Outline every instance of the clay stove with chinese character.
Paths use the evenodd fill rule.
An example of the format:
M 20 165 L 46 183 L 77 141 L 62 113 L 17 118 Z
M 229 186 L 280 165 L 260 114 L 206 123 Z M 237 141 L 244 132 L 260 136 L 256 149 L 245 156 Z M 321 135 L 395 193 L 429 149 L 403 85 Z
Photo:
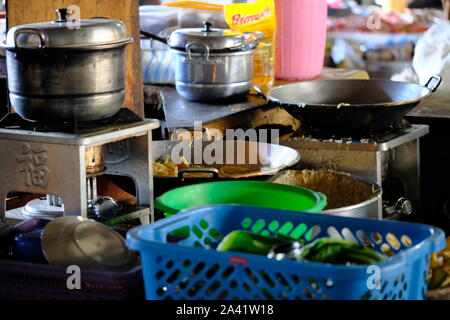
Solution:
M 137 204 L 135 208 L 135 217 L 140 218 L 144 224 L 153 220 L 151 165 L 152 157 L 151 153 L 152 131 L 160 125 L 157 121 L 143 120 L 128 109 L 122 109 L 117 115 L 104 121 L 98 121 L 86 124 L 64 124 L 51 126 L 30 122 L 22 119 L 16 114 L 10 114 L 0 122 L 0 161 L 1 173 L 0 195 L 3 199 L 0 203 L 0 220 L 5 220 L 5 215 L 13 219 L 22 214 L 28 216 L 56 217 L 62 215 L 88 216 L 90 203 L 97 197 L 96 177 L 103 174 L 125 176 L 131 178 L 135 185 Z M 5 199 L 12 192 L 39 194 L 47 195 L 43 198 L 33 200 L 24 207 L 6 213 Z

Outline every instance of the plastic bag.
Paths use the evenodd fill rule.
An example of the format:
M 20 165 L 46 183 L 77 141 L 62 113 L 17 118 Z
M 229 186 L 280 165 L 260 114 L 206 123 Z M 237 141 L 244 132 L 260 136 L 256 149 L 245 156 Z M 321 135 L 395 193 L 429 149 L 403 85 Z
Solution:
M 223 5 L 202 2 L 196 1 L 173 1 L 164 3 L 164 6 L 179 8 L 178 20 L 179 20 L 181 28 L 192 28 L 203 27 L 203 22 L 206 21 L 212 22 L 215 28 L 228 28 L 224 15 L 224 9 Z
M 276 15 L 275 4 L 274 0 L 259 0 L 252 3 L 232 4 L 224 6 L 225 17 L 226 21 L 231 29 L 246 32 L 260 31 L 264 33 L 264 38 L 261 42 L 254 56 L 254 69 L 253 78 L 254 84 L 265 90 L 269 89 L 273 86 L 275 75 L 275 53 Z
M 425 84 L 433 74 L 440 74 L 443 79 L 442 85 L 436 94 L 436 96 L 443 95 L 447 96 L 450 91 L 450 22 L 446 21 L 438 25 L 431 27 L 418 42 L 415 51 L 413 62 L 413 67 L 417 74 L 421 84 Z
M 151 39 L 141 40 L 141 54 L 142 64 L 143 80 L 145 84 L 170 84 L 175 83 L 175 71 L 176 61 L 170 51 L 170 47 L 167 45 Z

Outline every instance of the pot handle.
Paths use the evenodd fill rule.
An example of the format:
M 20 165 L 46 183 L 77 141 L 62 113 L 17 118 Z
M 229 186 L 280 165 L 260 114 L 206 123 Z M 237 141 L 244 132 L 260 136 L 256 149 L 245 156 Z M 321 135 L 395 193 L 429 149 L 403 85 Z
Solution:
M 261 88 L 256 85 L 253 86 L 254 89 L 258 94 L 260 96 L 266 100 L 267 101 L 269 101 L 269 99 L 266 94 L 265 94 Z
M 18 35 L 26 33 L 38 35 L 40 40 L 40 45 L 39 45 L 38 49 L 42 49 L 46 47 L 45 38 L 44 34 L 43 34 L 38 30 L 30 28 L 26 28 L 18 30 L 14 33 L 14 42 L 15 46 L 17 49 L 21 48 L 18 44 Z
M 212 179 L 218 180 L 219 176 L 219 170 L 214 168 L 188 168 L 190 169 L 185 169 L 179 170 L 178 177 L 179 180 L 184 180 L 185 178 L 185 174 L 188 173 L 205 173 L 212 174 Z
M 210 56 L 210 47 L 205 44 L 198 42 L 194 42 L 192 43 L 188 43 L 186 46 L 186 52 L 187 56 L 185 62 L 188 63 L 191 61 L 192 61 L 192 49 L 197 48 L 204 48 L 205 50 L 205 62 L 209 62 Z
M 432 92 L 436 92 L 439 87 L 440 86 L 442 82 L 442 78 L 441 76 L 436 74 L 431 77 L 425 86 Z M 433 84 L 434 81 L 434 86 Z
M 259 31 L 255 31 L 257 32 L 249 32 L 245 33 L 245 38 L 247 42 L 247 47 L 251 48 L 252 49 L 256 48 L 260 42 L 261 42 L 264 37 L 264 33 Z

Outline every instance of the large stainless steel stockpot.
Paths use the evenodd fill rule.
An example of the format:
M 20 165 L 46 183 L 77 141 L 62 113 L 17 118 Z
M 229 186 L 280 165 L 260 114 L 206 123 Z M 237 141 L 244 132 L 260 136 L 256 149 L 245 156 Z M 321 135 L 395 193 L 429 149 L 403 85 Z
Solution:
M 382 188 L 377 184 L 371 181 L 348 173 L 329 170 L 288 170 L 281 172 L 269 180 L 275 183 L 285 184 L 303 187 L 325 194 L 328 200 L 327 206 L 321 213 L 339 216 L 359 218 L 379 219 L 379 207 L 381 206 Z
M 17 26 L 8 31 L 6 44 L 7 59 L 8 83 L 11 103 L 16 112 L 25 119 L 42 122 L 69 121 L 89 121 L 107 118 L 114 115 L 122 106 L 124 101 L 126 72 L 125 61 L 125 46 L 133 41 L 128 37 L 125 25 L 120 21 L 104 18 L 96 18 L 78 21 L 67 19 L 68 9 L 58 9 L 59 20 L 50 22 Z
M 171 47 L 173 53 L 176 57 L 176 69 L 175 73 L 176 89 L 181 96 L 189 100 L 203 102 L 232 98 L 248 94 L 252 86 L 253 66 L 253 54 L 263 35 L 259 32 L 245 33 L 224 29 L 213 29 L 211 23 L 205 22 L 204 28 L 180 29 L 172 33 L 168 43 Z

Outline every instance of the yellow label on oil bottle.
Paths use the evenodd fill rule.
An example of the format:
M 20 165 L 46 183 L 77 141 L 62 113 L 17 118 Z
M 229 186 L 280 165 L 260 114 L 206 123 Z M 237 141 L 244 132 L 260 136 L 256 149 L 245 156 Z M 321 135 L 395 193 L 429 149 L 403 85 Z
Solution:
M 387 11 L 394 11 L 400 13 L 404 13 L 404 12 L 408 5 L 407 0 L 385 0 L 383 5 L 383 9 Z
M 274 0 L 259 0 L 252 3 L 232 4 L 224 6 L 224 12 L 227 23 L 231 29 L 243 32 L 250 32 L 259 31 L 264 33 L 264 37 L 254 55 L 254 67 L 253 78 L 254 84 L 265 90 L 269 89 L 273 86 L 275 75 L 275 53 L 276 15 L 275 4 Z

